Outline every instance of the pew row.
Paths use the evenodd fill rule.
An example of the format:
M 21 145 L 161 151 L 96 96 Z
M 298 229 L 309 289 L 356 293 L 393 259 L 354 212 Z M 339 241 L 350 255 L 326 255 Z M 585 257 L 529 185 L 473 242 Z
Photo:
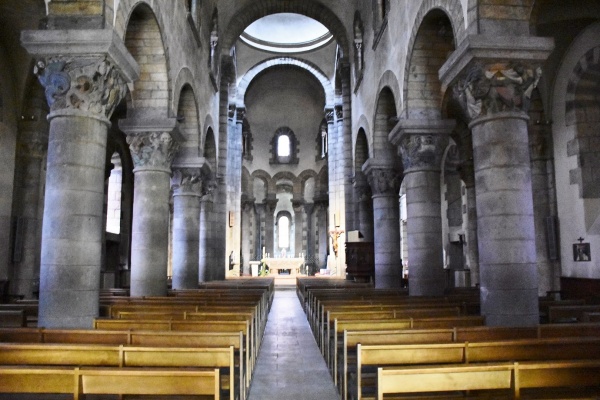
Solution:
M 11 367 L 0 366 L 0 390 L 4 393 L 66 394 L 72 394 L 74 400 L 78 400 L 89 394 L 146 395 L 192 395 L 199 396 L 203 399 L 220 400 L 220 386 L 219 368 L 204 370 L 117 368 L 99 368 L 59 367 L 37 368 Z
M 562 338 L 558 339 L 531 339 L 509 341 L 465 343 L 443 343 L 408 345 L 357 345 L 356 368 L 349 368 L 349 373 L 355 377 L 355 382 L 348 389 L 348 395 L 359 400 L 364 398 L 365 390 L 369 395 L 369 389 L 374 389 L 375 382 L 369 369 L 388 366 L 411 366 L 441 364 L 482 364 L 498 362 L 543 361 L 567 361 L 593 359 L 600 361 L 600 338 Z
M 238 398 L 244 398 L 244 391 L 242 376 L 238 377 L 238 384 L 235 383 L 235 367 L 233 346 L 220 348 L 195 348 L 151 347 L 99 345 L 49 344 L 41 344 L 1 343 L 0 348 L 0 365 L 8 365 L 24 367 L 60 366 L 136 368 L 219 368 L 226 372 L 222 377 L 220 388 L 229 392 L 231 400 Z M 0 391 L 4 390 L 0 385 Z
M 574 361 L 549 361 L 502 363 L 496 363 L 481 365 L 468 365 L 409 368 L 379 367 L 377 371 L 377 400 L 408 398 L 404 396 L 386 396 L 387 394 L 398 395 L 414 393 L 425 394 L 445 394 L 444 398 L 463 398 L 464 391 L 494 391 L 493 399 L 503 399 L 566 398 L 573 399 L 580 398 L 591 399 L 600 395 L 600 360 L 578 360 Z M 560 397 L 555 397 L 557 388 L 563 388 Z M 540 390 L 552 388 L 551 392 Z

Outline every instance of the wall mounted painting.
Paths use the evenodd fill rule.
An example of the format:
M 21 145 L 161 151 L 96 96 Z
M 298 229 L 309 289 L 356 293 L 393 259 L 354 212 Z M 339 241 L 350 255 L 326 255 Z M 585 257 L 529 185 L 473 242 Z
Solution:
M 591 261 L 590 243 L 576 243 L 578 244 L 573 244 L 573 251 L 574 261 L 578 262 L 581 261 Z

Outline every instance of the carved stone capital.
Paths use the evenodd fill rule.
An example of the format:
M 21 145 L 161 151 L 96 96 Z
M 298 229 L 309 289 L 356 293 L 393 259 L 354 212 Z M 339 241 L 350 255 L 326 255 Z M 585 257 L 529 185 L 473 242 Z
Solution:
M 398 195 L 402 178 L 400 173 L 395 168 L 376 165 L 371 165 L 368 160 L 365 164 L 367 168 L 363 171 L 366 173 L 368 183 L 369 183 L 373 196 L 396 196 Z
M 130 149 L 135 168 L 157 168 L 169 170 L 179 146 L 177 142 L 173 140 L 172 135 L 168 132 L 150 132 L 133 135 L 128 135 L 127 139 Z
M 443 136 L 423 134 L 411 134 L 404 137 L 399 146 L 399 150 L 402 157 L 405 173 L 414 170 L 424 170 L 422 169 L 439 170 L 441 167 L 441 162 L 444 150 L 448 142 L 448 138 Z
M 48 148 L 48 142 L 44 142 L 38 140 L 34 141 L 23 142 L 19 141 L 17 144 L 17 151 L 20 157 L 25 157 L 33 159 L 42 159 L 46 155 Z
M 171 186 L 174 192 L 174 196 L 183 195 L 200 197 L 202 194 L 203 181 L 202 180 L 202 170 L 199 168 L 175 168 L 171 178 Z
M 429 170 L 440 170 L 443 154 L 448 144 L 449 136 L 456 124 L 455 120 L 400 120 L 392 130 L 389 135 L 390 142 L 398 146 L 399 154 L 401 155 L 405 172 L 428 169 Z
M 126 94 L 127 90 L 126 82 L 115 65 L 106 57 L 91 57 L 87 58 L 77 57 L 54 56 L 38 60 L 34 68 L 34 72 L 40 82 L 45 89 L 46 99 L 52 113 L 68 110 L 76 110 L 109 119 L 115 108 Z
M 532 64 L 512 63 L 489 65 L 476 64 L 465 72 L 454 87 L 454 92 L 463 108 L 464 113 L 470 120 L 481 117 L 490 116 L 502 112 L 528 111 L 530 106 L 531 98 L 533 91 L 537 86 L 542 74 L 541 67 Z

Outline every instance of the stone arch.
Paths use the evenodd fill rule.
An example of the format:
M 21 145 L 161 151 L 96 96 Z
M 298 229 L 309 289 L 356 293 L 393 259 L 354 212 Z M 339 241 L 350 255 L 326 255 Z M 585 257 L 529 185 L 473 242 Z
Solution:
M 403 114 L 408 119 L 440 119 L 444 94 L 442 86 L 437 73 L 448 57 L 455 49 L 457 40 L 456 39 L 457 23 L 452 21 L 452 17 L 456 17 L 443 7 L 423 8 L 430 3 L 425 2 L 418 14 L 411 35 L 407 60 L 404 77 L 404 101 Z M 460 15 L 461 8 L 459 3 L 454 13 Z
M 205 160 L 209 163 L 214 174 L 218 173 L 217 172 L 217 150 L 214 132 L 212 126 L 208 126 L 206 129 L 206 134 L 204 142 L 203 153 Z
M 579 60 L 574 67 L 568 83 L 565 98 L 565 122 L 567 126 L 579 124 L 594 123 L 600 122 L 600 45 L 588 50 Z
M 308 180 L 312 178 L 317 178 L 317 173 L 313 170 L 309 169 L 301 172 L 298 176 L 295 182 L 298 186 L 298 192 L 301 197 L 305 200 L 306 200 L 305 193 L 305 185 Z
M 397 122 L 397 113 L 396 102 L 394 94 L 390 88 L 386 86 L 379 92 L 377 100 L 374 118 L 374 122 L 372 146 L 370 150 L 370 156 L 378 161 L 390 165 L 394 165 L 397 158 L 395 147 L 391 145 L 388 139 L 388 135 Z
M 354 161 L 354 174 L 362 173 L 362 167 L 369 157 L 369 146 L 366 132 L 364 128 L 360 127 L 357 135 L 355 144 Z
M 315 187 L 315 198 L 319 197 L 323 197 L 327 198 L 329 178 L 328 171 L 328 167 L 324 166 L 318 173 L 316 178 Z
M 267 190 L 266 195 L 273 194 L 273 196 L 276 192 L 276 187 L 274 178 L 272 178 L 270 174 L 267 172 L 263 170 L 254 170 L 251 175 L 253 179 L 258 179 L 262 180 L 265 184 L 266 192 Z
M 181 94 L 181 92 L 184 86 L 188 85 L 193 88 L 195 80 L 192 71 L 187 67 L 182 67 L 178 73 L 173 86 L 173 92 Z M 180 99 L 181 101 L 181 96 L 173 96 L 172 107 L 173 110 L 178 110 L 179 104 Z
M 245 197 L 246 199 L 250 199 L 254 197 L 253 190 L 253 184 L 252 186 L 253 181 L 249 171 L 246 166 L 242 166 L 241 177 L 241 189 L 242 197 Z
M 180 130 L 185 139 L 179 149 L 177 158 L 181 159 L 194 158 L 199 157 L 201 153 L 200 144 L 200 132 L 197 101 L 195 94 L 190 84 L 186 84 L 181 88 L 177 110 L 177 119 L 179 122 Z
M 208 132 L 209 128 L 214 132 L 214 125 L 213 120 L 211 115 L 206 115 L 203 126 L 204 127 L 202 131 L 203 132 Z M 202 138 L 201 136 L 201 140 L 200 147 L 201 151 L 200 155 L 205 157 L 205 150 L 206 134 L 204 134 Z
M 152 109 L 163 110 L 165 113 L 164 117 L 168 117 L 171 93 L 170 89 L 171 85 L 168 70 L 169 60 L 162 21 L 163 15 L 157 3 L 153 3 L 154 9 L 148 2 L 139 1 L 131 8 L 124 33 L 124 42 L 126 47 L 140 67 L 140 78 L 133 83 L 134 90 L 129 95 L 130 109 Z
M 334 104 L 334 90 L 331 82 L 318 66 L 310 62 L 293 57 L 275 57 L 270 59 L 265 60 L 251 68 L 248 71 L 241 79 L 238 85 L 237 96 L 237 107 L 244 107 L 245 101 L 245 95 L 248 88 L 254 78 L 266 70 L 273 67 L 280 66 L 293 66 L 304 69 L 313 75 L 322 85 L 325 93 L 326 107 L 332 108 Z
M 383 73 L 380 79 L 377 92 L 379 96 L 384 89 L 386 88 L 391 91 L 395 102 L 394 106 L 396 110 L 402 110 L 402 92 L 400 88 L 399 81 L 397 77 L 393 71 L 388 70 Z
M 247 26 L 263 16 L 275 13 L 294 13 L 301 14 L 314 19 L 327 27 L 337 41 L 341 48 L 344 55 L 349 55 L 349 44 L 346 31 L 344 25 L 334 12 L 324 5 L 314 0 L 292 1 L 283 2 L 275 0 L 260 2 L 250 2 L 247 6 L 240 9 L 230 20 L 228 24 L 228 28 L 223 37 L 221 50 L 223 54 L 228 54 L 232 46 Z
M 287 171 L 281 171 L 276 173 L 273 177 L 273 181 L 275 186 L 276 186 L 278 181 L 283 180 L 287 180 L 292 182 L 293 184 L 293 194 L 295 195 L 299 195 L 300 193 L 300 186 L 297 179 L 296 175 L 291 172 Z

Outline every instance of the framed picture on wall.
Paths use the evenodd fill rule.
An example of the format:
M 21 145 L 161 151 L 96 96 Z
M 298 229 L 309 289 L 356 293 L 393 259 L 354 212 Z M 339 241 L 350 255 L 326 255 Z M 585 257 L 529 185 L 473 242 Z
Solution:
M 590 243 L 576 243 L 578 244 L 573 244 L 573 253 L 574 261 L 578 262 L 581 261 L 591 261 Z

